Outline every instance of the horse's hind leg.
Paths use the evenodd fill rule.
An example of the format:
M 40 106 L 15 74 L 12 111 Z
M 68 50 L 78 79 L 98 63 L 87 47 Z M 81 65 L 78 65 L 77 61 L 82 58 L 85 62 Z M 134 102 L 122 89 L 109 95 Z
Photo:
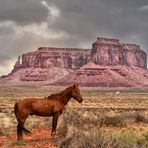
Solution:
M 23 140 L 23 131 L 22 126 L 24 126 L 24 124 L 28 116 L 27 115 L 22 119 L 20 119 L 18 124 L 17 127 L 17 140 Z M 21 125 L 20 126 L 20 124 L 21 124 Z
M 17 127 L 17 140 L 23 140 L 23 134 L 21 126 L 18 124 Z

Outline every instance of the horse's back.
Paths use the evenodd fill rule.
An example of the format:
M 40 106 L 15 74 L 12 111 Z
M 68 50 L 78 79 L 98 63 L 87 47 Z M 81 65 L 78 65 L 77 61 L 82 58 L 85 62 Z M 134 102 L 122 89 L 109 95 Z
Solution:
M 29 107 L 31 105 L 32 101 L 36 100 L 33 98 L 28 98 L 30 99 L 25 99 L 16 101 L 15 105 L 19 106 L 20 107 L 25 107 L 23 106 Z
M 36 99 L 32 98 L 28 98 L 30 99 L 25 99 L 16 101 L 14 107 L 15 112 L 18 112 L 20 114 L 26 114 L 27 115 L 31 113 L 32 107 L 32 102 Z

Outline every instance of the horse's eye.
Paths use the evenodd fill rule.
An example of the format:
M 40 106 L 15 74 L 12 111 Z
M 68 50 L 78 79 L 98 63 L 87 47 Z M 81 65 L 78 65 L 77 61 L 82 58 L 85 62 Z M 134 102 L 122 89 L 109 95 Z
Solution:
M 76 91 L 75 89 L 75 93 L 78 93 L 77 89 Z

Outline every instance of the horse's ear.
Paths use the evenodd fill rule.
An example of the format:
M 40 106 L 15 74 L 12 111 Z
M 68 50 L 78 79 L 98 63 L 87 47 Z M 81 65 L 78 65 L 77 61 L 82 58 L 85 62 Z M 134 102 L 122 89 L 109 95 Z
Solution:
M 72 85 L 75 87 L 73 88 L 75 88 L 79 86 L 78 82 L 77 84 Z
M 73 86 L 75 89 L 76 85 L 76 84 L 74 84 Z

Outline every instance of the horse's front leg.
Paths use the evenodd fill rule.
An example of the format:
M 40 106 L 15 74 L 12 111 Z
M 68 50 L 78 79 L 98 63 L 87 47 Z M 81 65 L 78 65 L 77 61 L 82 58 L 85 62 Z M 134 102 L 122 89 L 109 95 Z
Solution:
M 52 129 L 51 136 L 54 137 L 55 137 L 56 133 L 56 130 L 58 118 L 60 114 L 61 113 L 57 113 L 53 115 Z

